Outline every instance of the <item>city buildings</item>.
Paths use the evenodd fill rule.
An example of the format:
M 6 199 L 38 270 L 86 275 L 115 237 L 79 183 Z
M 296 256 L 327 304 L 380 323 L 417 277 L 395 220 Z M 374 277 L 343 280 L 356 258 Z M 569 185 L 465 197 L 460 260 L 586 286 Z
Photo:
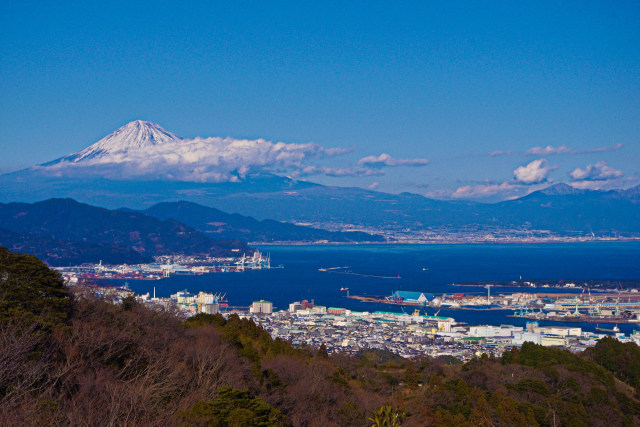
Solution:
M 451 356 L 464 361 L 482 354 L 499 356 L 506 350 L 530 342 L 544 346 L 562 347 L 575 352 L 583 351 L 605 336 L 613 336 L 622 342 L 634 342 L 640 346 L 640 332 L 636 331 L 628 336 L 614 329 L 605 333 L 587 332 L 576 326 L 541 326 L 535 321 L 528 321 L 525 327 L 510 325 L 470 325 L 459 323 L 452 317 L 420 315 L 418 311 L 411 314 L 380 311 L 370 312 L 358 312 L 344 308 L 321 306 L 307 300 L 290 302 L 287 310 L 273 312 L 273 303 L 265 300 L 254 301 L 248 310 L 231 310 L 221 293 L 191 293 L 185 290 L 174 293 L 170 298 L 157 298 L 148 294 L 136 296 L 138 302 L 154 309 L 170 312 L 184 318 L 200 313 L 229 315 L 234 313 L 243 318 L 255 319 L 272 337 L 287 340 L 295 346 L 307 345 L 316 348 L 324 344 L 328 352 L 354 354 L 372 349 L 385 350 L 409 358 L 428 356 L 432 357 Z M 133 292 L 125 288 L 87 287 L 90 293 L 117 303 Z

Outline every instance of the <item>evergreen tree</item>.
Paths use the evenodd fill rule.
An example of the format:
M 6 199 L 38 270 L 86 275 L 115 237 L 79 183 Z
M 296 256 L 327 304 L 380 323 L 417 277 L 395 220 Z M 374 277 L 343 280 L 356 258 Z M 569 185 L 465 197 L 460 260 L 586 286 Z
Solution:
M 0 323 L 12 321 L 22 324 L 37 322 L 46 328 L 66 323 L 70 314 L 71 304 L 69 294 L 58 272 L 50 269 L 36 257 L 29 255 L 14 253 L 3 247 L 0 247 Z
M 317 352 L 318 357 L 326 359 L 329 357 L 326 346 L 323 342 Z

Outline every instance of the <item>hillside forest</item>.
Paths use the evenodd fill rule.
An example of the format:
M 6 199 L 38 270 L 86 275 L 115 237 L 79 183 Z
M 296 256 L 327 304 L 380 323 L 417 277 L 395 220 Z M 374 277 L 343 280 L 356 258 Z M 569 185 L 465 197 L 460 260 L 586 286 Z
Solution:
M 640 426 L 640 347 L 606 338 L 582 354 L 527 343 L 496 358 L 482 355 L 466 363 L 450 358 L 407 360 L 387 352 L 363 350 L 356 356 L 328 354 L 325 348 L 293 347 L 287 342 L 273 338 L 256 323 L 233 314 L 229 316 L 199 314 L 184 321 L 170 313 L 156 312 L 137 304 L 131 297 L 116 305 L 66 288 L 57 272 L 51 270 L 37 258 L 0 248 L 0 425 L 134 425 L 223 426 L 425 426 Z

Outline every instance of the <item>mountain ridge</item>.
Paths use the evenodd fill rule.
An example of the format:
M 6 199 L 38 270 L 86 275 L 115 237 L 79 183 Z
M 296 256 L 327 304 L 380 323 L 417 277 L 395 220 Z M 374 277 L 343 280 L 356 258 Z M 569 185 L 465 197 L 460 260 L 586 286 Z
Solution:
M 160 219 L 173 219 L 210 235 L 225 239 L 236 239 L 262 243 L 281 242 L 312 242 L 316 241 L 339 242 L 385 242 L 383 237 L 362 232 L 335 232 L 304 226 L 281 222 L 269 219 L 259 221 L 252 217 L 243 216 L 237 213 L 229 214 L 215 208 L 209 207 L 186 201 L 164 202 L 155 205 L 142 212 Z
M 36 256 L 52 266 L 59 266 L 78 265 L 89 262 L 102 261 L 106 264 L 120 264 L 124 263 L 133 264 L 150 262 L 154 259 L 147 255 L 142 254 L 129 247 L 120 246 L 101 243 L 95 243 L 61 240 L 49 236 L 30 233 L 18 233 L 0 227 L 0 244 L 14 252 L 25 253 Z
M 24 240 L 31 236 L 47 240 L 42 245 L 47 246 L 60 241 L 77 243 L 72 250 L 82 250 L 81 245 L 88 244 L 125 248 L 135 251 L 139 256 L 132 257 L 136 262 L 142 257 L 148 260 L 155 255 L 174 254 L 220 256 L 234 256 L 233 249 L 248 253 L 253 252 L 244 242 L 229 240 L 216 240 L 192 228 L 173 220 L 162 220 L 137 212 L 118 212 L 77 202 L 72 199 L 50 199 L 32 204 L 20 203 L 0 204 L 0 222 L 3 228 L 15 234 L 12 238 L 12 244 L 16 245 L 16 240 Z M 97 262 L 101 258 L 97 257 L 90 261 Z M 28 242 L 23 241 L 22 246 L 28 246 Z
M 564 183 L 556 183 L 538 191 L 546 195 L 557 195 L 580 194 L 584 194 L 585 190 L 581 190 L 573 187 L 568 184 Z

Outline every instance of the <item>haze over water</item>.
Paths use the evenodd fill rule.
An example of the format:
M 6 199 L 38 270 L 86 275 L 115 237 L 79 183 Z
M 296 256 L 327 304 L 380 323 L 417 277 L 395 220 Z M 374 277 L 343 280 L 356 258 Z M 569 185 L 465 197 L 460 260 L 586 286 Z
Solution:
M 212 274 L 200 276 L 176 276 L 158 281 L 140 281 L 128 280 L 129 286 L 137 293 L 152 292 L 155 285 L 157 296 L 165 297 L 180 290 L 215 292 L 226 293 L 231 306 L 249 306 L 253 300 L 265 299 L 273 302 L 276 309 L 287 309 L 289 303 L 304 299 L 313 300 L 320 305 L 344 307 L 360 311 L 401 311 L 401 307 L 383 304 L 369 304 L 346 298 L 339 288 L 348 287 L 352 295 L 389 295 L 394 289 L 438 293 L 464 292 L 486 295 L 486 290 L 476 287 L 451 286 L 450 284 L 477 281 L 535 280 L 571 279 L 580 286 L 580 279 L 627 280 L 640 278 L 640 242 L 618 243 L 536 244 L 398 245 L 272 246 L 259 247 L 261 251 L 270 253 L 273 266 L 284 265 L 285 269 Z M 443 310 L 439 313 L 472 324 L 508 324 L 524 325 L 527 319 L 507 318 L 512 311 L 487 311 Z M 543 288 L 497 288 L 492 288 L 492 295 L 514 292 L 567 292 L 563 289 Z M 369 275 L 401 278 L 381 278 L 338 274 L 318 271 L 318 268 L 348 267 L 351 272 Z M 596 324 L 572 323 L 586 330 L 595 330 Z M 637 324 L 619 325 L 622 332 L 629 333 Z M 408 306 L 404 309 L 411 313 L 415 307 Z M 556 322 L 541 322 L 541 324 L 560 324 Z M 434 314 L 435 310 L 428 308 L 428 314 Z

